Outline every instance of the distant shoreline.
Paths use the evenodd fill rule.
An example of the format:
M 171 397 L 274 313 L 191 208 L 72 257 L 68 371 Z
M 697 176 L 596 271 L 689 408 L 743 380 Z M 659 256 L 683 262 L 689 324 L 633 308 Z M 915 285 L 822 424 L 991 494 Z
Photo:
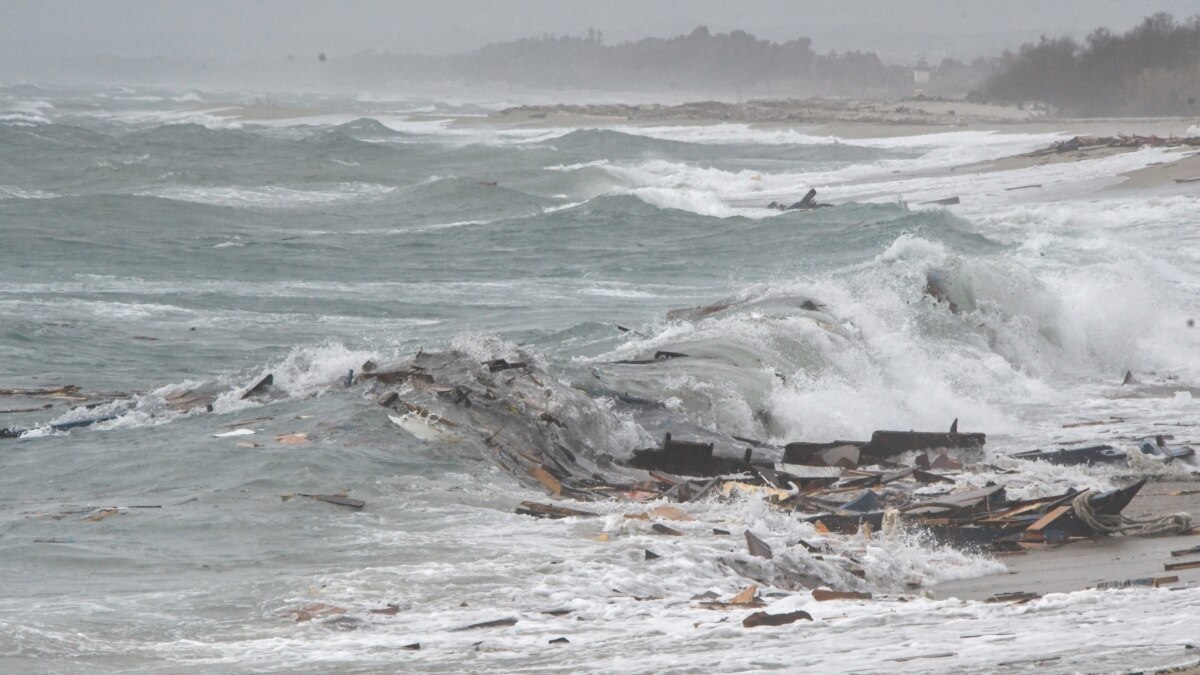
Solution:
M 764 127 L 805 127 L 810 133 L 852 138 L 907 136 L 963 130 L 989 130 L 1019 133 L 1061 133 L 1107 136 L 1123 133 L 1155 134 L 1160 136 L 1183 135 L 1191 125 L 1200 125 L 1200 117 L 1075 118 L 1055 117 L 1038 110 L 1027 110 L 1014 106 L 941 99 L 855 100 L 782 99 L 749 101 L 741 103 L 706 101 L 673 105 L 643 104 L 526 105 L 500 110 L 486 117 L 459 122 L 469 125 L 485 124 L 509 127 L 566 127 L 669 124 L 676 125 L 738 123 Z
M 794 129 L 807 134 L 845 139 L 889 138 L 965 131 L 1103 137 L 1126 135 L 1181 137 L 1193 126 L 1200 127 L 1200 117 L 1061 118 L 1017 107 L 940 99 L 860 100 L 785 99 L 736 103 L 709 101 L 678 104 L 566 104 L 526 105 L 498 110 L 486 116 L 462 116 L 442 114 L 411 114 L 413 120 L 444 121 L 463 128 L 487 127 L 508 129 L 601 128 L 743 124 L 762 129 Z M 1200 152 L 1182 149 L 1171 159 L 1121 175 L 1122 181 L 1109 189 L 1135 189 L 1167 185 L 1200 177 Z M 269 123 L 289 119 L 317 119 L 331 115 L 372 116 L 373 112 L 248 105 L 209 104 L 195 107 L 215 116 L 251 123 Z M 1068 153 L 1015 155 L 947 169 L 951 171 L 983 172 L 1017 170 L 1050 163 L 1081 161 L 1134 151 L 1139 147 L 1099 147 Z

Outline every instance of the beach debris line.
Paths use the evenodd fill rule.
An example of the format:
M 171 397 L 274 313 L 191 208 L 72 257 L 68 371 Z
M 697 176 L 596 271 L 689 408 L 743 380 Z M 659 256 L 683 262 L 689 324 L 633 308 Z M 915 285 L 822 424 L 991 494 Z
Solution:
M 1156 135 L 1145 136 L 1136 134 L 1132 135 L 1119 134 L 1114 136 L 1075 136 L 1064 141 L 1056 142 L 1045 148 L 1026 154 L 1031 157 L 1082 151 L 1099 148 L 1125 148 L 1134 149 L 1142 147 L 1165 147 L 1200 146 L 1200 137 L 1194 136 L 1181 137 L 1177 136 L 1160 137 Z
M 677 422 L 687 434 L 663 433 L 661 443 L 600 464 L 578 449 L 591 445 L 595 429 L 573 423 L 596 404 L 590 395 L 551 376 L 518 350 L 514 356 L 480 362 L 458 352 L 424 352 L 394 365 L 379 367 L 375 372 L 419 373 L 393 388 L 372 377 L 364 396 L 400 410 L 417 410 L 456 426 L 456 445 L 474 440 L 484 456 L 518 479 L 560 500 L 641 502 L 663 500 L 683 505 L 699 498 L 729 499 L 739 494 L 759 495 L 774 507 L 813 524 L 818 532 L 872 538 L 905 529 L 924 530 L 936 541 L 961 548 L 1006 554 L 1098 536 L 1180 532 L 1190 529 L 1190 521 L 1183 515 L 1134 522 L 1120 514 L 1143 486 L 1144 480 L 1102 493 L 1068 488 L 1029 499 L 1010 499 L 1002 482 L 972 485 L 964 465 L 980 463 L 987 435 L 961 431 L 956 419 L 949 431 L 877 430 L 867 441 L 797 442 L 779 446 L 750 439 L 722 436 Z M 525 501 L 516 510 L 519 514 L 542 518 L 595 517 L 591 511 Z M 843 571 L 827 579 L 811 578 L 812 588 L 835 583 L 834 591 L 865 591 L 845 585 L 845 575 L 862 577 L 862 565 L 847 558 L 840 563 Z M 638 514 L 653 522 L 645 533 L 684 537 L 700 535 L 697 530 L 669 525 L 666 512 Z M 742 529 L 749 557 L 772 561 L 778 554 L 761 534 Z M 729 302 L 688 312 L 688 317 L 723 310 Z M 668 554 L 645 549 L 647 562 Z M 499 361 L 524 367 L 495 369 Z M 645 414 L 671 417 L 657 408 Z M 1146 452 L 1159 452 L 1157 442 Z
M 870 600 L 866 559 L 845 545 L 851 535 L 856 542 L 882 541 L 903 530 L 924 531 L 935 541 L 965 549 L 1007 554 L 1101 536 L 1151 534 L 1191 531 L 1191 520 L 1182 514 L 1138 521 L 1121 515 L 1145 481 L 1102 492 L 1068 488 L 1021 490 L 1035 498 L 1010 498 L 1000 469 L 987 479 L 979 477 L 987 435 L 961 431 L 957 419 L 944 431 L 878 429 L 866 440 L 771 442 L 726 435 L 693 424 L 663 407 L 648 407 L 620 400 L 604 401 L 539 365 L 539 359 L 517 348 L 496 358 L 457 351 L 423 352 L 390 364 L 364 363 L 353 378 L 365 401 L 377 403 L 404 431 L 428 442 L 443 442 L 475 452 L 524 484 L 562 502 L 522 501 L 515 513 L 536 518 L 597 518 L 596 512 L 574 508 L 580 502 L 613 501 L 646 505 L 629 509 L 641 535 L 659 535 L 631 551 L 644 563 L 685 554 L 675 539 L 739 533 L 746 546 L 726 538 L 721 544 L 737 550 L 728 566 L 759 588 L 771 586 L 811 592 L 815 601 Z M 694 523 L 694 501 L 736 499 L 749 495 L 790 518 L 811 524 L 815 533 L 809 542 L 783 541 L 757 523 L 753 530 L 727 523 Z M 612 455 L 604 453 L 613 411 L 638 417 L 661 443 Z M 193 408 L 218 396 L 245 394 L 245 381 L 239 386 L 199 386 L 172 395 Z M 1139 452 L 1174 460 L 1192 457 L 1163 436 L 1146 439 Z M 666 363 L 686 365 L 696 356 L 660 349 L 648 363 L 625 363 L 618 367 L 641 371 Z M 295 493 L 280 498 L 303 497 L 358 511 L 366 503 L 343 494 Z M 689 320 L 710 315 L 738 304 L 737 300 L 680 312 L 679 318 Z M 817 569 L 783 571 L 797 556 L 821 562 Z M 278 443 L 310 441 L 307 432 L 274 436 Z M 233 430 L 246 429 L 258 419 L 236 422 Z M 1193 565 L 1186 557 L 1175 564 Z M 752 592 L 750 602 L 763 602 Z
M 1097 590 L 1117 590 L 1141 587 L 1157 588 L 1167 586 L 1179 582 L 1180 577 L 1174 576 L 1151 577 L 1099 583 L 1090 588 Z
M 1108 464 L 1126 465 L 1130 459 L 1128 453 L 1109 445 L 1096 445 L 1076 448 L 1063 448 L 1055 450 L 1036 450 L 1017 453 L 1010 455 L 1015 458 L 1033 461 L 1040 461 L 1065 466 Z M 1139 443 L 1139 449 L 1143 455 L 1159 459 L 1166 463 L 1195 456 L 1195 449 L 1188 447 L 1167 447 L 1165 435 L 1158 435 L 1152 439 L 1146 439 Z

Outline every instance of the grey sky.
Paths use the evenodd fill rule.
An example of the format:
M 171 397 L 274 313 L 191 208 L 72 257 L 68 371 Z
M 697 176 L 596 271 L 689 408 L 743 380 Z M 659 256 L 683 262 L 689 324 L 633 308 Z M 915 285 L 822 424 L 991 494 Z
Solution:
M 1123 31 L 1154 11 L 1168 11 L 1180 18 L 1200 13 L 1200 0 L 905 0 L 491 0 L 0 0 L 0 60 L 34 61 L 62 56 L 114 55 L 189 57 L 232 61 L 282 58 L 288 54 L 311 55 L 321 50 L 335 56 L 365 49 L 406 53 L 437 53 L 472 49 L 488 42 L 548 33 L 579 35 L 591 26 L 604 31 L 607 42 L 677 34 L 704 23 L 717 32 L 740 27 L 759 36 L 778 40 L 809 36 L 819 50 L 874 49 L 890 59 L 991 54 L 1042 34 L 1085 34 L 1100 25 Z

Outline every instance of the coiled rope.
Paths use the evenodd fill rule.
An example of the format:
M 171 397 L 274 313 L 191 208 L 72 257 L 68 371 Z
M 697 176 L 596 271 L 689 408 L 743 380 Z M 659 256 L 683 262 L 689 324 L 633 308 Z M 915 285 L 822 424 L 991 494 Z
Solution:
M 1074 497 L 1072 504 L 1075 514 L 1083 523 L 1102 534 L 1149 535 L 1157 535 L 1180 534 L 1192 528 L 1191 518 L 1188 514 L 1180 513 L 1157 518 L 1143 519 L 1130 518 L 1122 514 L 1111 515 L 1097 513 L 1090 502 L 1091 490 L 1084 490 Z

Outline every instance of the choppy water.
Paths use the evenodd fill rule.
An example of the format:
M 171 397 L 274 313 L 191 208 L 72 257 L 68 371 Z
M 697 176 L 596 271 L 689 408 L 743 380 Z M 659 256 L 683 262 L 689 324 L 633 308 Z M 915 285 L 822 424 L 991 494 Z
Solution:
M 479 106 L 293 97 L 285 102 L 340 112 L 257 124 L 218 111 L 251 95 L 22 87 L 0 88 L 0 387 L 75 383 L 87 391 L 136 392 L 136 401 L 85 412 L 5 413 L 0 425 L 35 429 L 0 446 L 0 666 L 4 672 L 476 671 L 662 671 L 986 669 L 1011 650 L 1045 648 L 1035 637 L 1087 619 L 1104 650 L 1061 647 L 1064 669 L 1168 663 L 1196 616 L 1195 591 L 1057 596 L 1025 608 L 920 600 L 898 607 L 817 607 L 813 624 L 753 634 L 687 602 L 695 593 L 737 591 L 743 583 L 722 561 L 738 544 L 706 533 L 714 522 L 759 529 L 780 550 L 812 529 L 751 500 L 702 505 L 705 526 L 669 545 L 620 515 L 639 507 L 608 503 L 602 521 L 545 523 L 511 513 L 517 502 L 541 496 L 493 467 L 428 445 L 395 428 L 371 401 L 335 382 L 365 361 L 454 345 L 485 358 L 521 343 L 566 379 L 599 363 L 671 349 L 709 356 L 708 367 L 668 369 L 627 384 L 703 428 L 779 441 L 863 438 L 876 428 L 944 428 L 956 416 L 964 430 L 987 430 L 992 454 L 1087 437 L 1062 422 L 1120 416 L 1119 435 L 1192 424 L 1199 334 L 1186 326 L 1200 296 L 1199 196 L 1185 185 L 1138 192 L 1103 191 L 1116 174 L 1168 158 L 1165 149 L 1009 172 L 947 171 L 950 167 L 1038 148 L 1063 136 L 969 132 L 854 141 L 738 125 L 592 129 L 500 129 L 450 120 L 483 112 Z M 1000 563 L 906 540 L 866 547 L 867 585 L 884 592 L 994 571 Z M 283 398 L 265 405 L 223 396 L 212 415 L 170 413 L 163 397 L 203 381 L 243 386 L 270 371 Z M 1023 467 L 1018 481 L 1108 487 L 1113 477 L 1103 471 Z M 355 631 L 293 621 L 287 612 L 315 603 L 335 604 L 363 622 Z M 1128 647 L 1145 635 L 1102 621 L 1113 613 L 1153 618 L 1162 653 Z M 746 301 L 742 308 L 703 320 L 666 321 L 665 311 L 728 298 Z M 765 204 L 798 199 L 812 185 L 836 208 L 780 214 Z M 361 513 L 280 494 L 337 491 L 367 500 Z M 50 433 L 47 424 L 103 412 L 117 419 L 69 433 Z M 454 627 L 509 615 L 522 620 L 503 632 L 449 632 Z M 957 644 L 960 633 L 1014 632 L 1016 644 Z M 958 315 L 923 294 L 930 272 L 944 280 Z M 961 653 L 953 662 L 884 662 L 884 658 L 940 651 Z M 255 416 L 255 437 L 213 438 L 229 423 Z M 87 508 L 157 505 L 89 522 Z M 304 430 L 314 442 L 282 446 L 271 436 Z M 781 311 L 796 297 L 818 301 L 820 312 Z M 963 204 L 945 209 L 921 203 L 956 194 Z M 1126 369 L 1150 385 L 1120 389 Z M 641 559 L 651 545 L 665 554 L 653 567 Z M 401 607 L 395 616 L 369 614 L 389 602 Z M 645 440 L 634 428 L 616 451 Z M 806 607 L 794 596 L 771 610 Z

